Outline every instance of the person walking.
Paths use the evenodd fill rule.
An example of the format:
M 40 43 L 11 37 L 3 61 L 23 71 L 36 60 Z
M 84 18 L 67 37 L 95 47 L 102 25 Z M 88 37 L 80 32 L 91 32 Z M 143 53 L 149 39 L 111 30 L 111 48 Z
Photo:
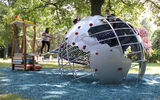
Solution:
M 41 55 L 43 53 L 43 49 L 45 46 L 46 44 L 48 47 L 47 52 L 49 52 L 50 46 L 50 41 L 49 28 L 46 28 L 44 33 L 42 33 L 42 42 L 41 51 Z

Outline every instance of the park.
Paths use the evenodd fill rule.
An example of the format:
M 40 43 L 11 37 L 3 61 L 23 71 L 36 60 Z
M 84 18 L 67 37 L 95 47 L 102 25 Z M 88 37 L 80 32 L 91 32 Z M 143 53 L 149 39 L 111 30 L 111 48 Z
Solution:
M 160 8 L 160 2 L 157 0 L 107 0 L 22 0 L 1 0 L 0 3 L 0 81 L 0 100 L 106 100 L 110 99 L 117 100 L 126 100 L 130 99 L 137 100 L 159 100 L 160 98 L 159 94 L 160 90 L 160 59 L 159 55 L 160 51 L 160 29 L 160 16 L 159 12 Z

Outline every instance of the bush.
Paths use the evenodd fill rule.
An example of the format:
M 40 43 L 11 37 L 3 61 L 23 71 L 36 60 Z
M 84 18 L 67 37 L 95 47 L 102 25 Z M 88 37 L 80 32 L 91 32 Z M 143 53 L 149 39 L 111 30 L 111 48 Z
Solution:
M 159 29 L 157 30 L 156 30 L 152 36 L 152 50 L 151 55 L 152 56 L 148 57 L 148 61 L 151 62 L 156 62 L 156 63 L 160 61 L 160 29 Z

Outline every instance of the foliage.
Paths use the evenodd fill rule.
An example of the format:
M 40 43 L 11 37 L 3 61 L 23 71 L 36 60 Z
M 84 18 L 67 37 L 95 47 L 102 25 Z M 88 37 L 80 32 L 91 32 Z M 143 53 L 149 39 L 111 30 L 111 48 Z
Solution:
M 157 49 L 158 50 L 159 49 L 160 51 L 160 29 L 157 29 L 154 33 L 152 37 L 153 41 L 153 49 Z
M 153 0 L 155 1 L 151 0 L 146 0 L 146 1 L 148 5 L 147 5 L 152 12 L 153 16 L 152 18 L 156 20 L 154 21 L 157 26 L 160 26 L 160 12 L 159 14 L 160 8 L 160 1 L 158 0 Z
M 145 18 L 147 17 L 143 18 L 142 22 L 141 20 L 141 24 L 147 31 L 147 36 L 150 40 L 155 30 L 154 28 L 155 26 L 152 21 L 154 20 L 150 18 Z
M 138 0 L 105 0 L 105 3 L 102 8 L 103 10 L 101 11 L 105 12 L 106 9 L 110 9 L 111 10 L 111 14 L 112 13 L 119 17 L 125 21 L 131 23 L 133 25 L 137 25 L 135 26 L 139 25 L 139 22 L 137 20 L 141 14 L 144 10 L 145 9 L 143 3 Z
M 142 39 L 144 44 L 144 46 L 148 54 L 151 55 L 151 52 L 150 52 L 152 48 L 152 44 L 150 40 L 147 36 L 147 34 L 148 34 L 146 29 L 143 27 L 139 28 L 141 29 L 136 29 L 138 33 Z
M 0 48 L 1 54 L 0 56 L 4 56 L 4 58 L 6 58 L 8 54 L 8 52 L 7 54 L 8 48 L 12 41 L 11 42 L 12 28 L 10 24 L 10 23 L 12 19 L 12 13 L 13 15 L 12 10 L 8 5 L 7 7 L 7 5 L 0 1 L 0 10 L 1 8 L 0 13 L 0 28 L 1 26 L 0 31 Z
M 57 48 L 59 44 L 63 37 L 65 32 L 69 30 L 72 25 L 72 22 L 74 18 L 78 15 L 82 17 L 81 18 L 92 15 L 91 14 L 91 0 L 1 0 L 0 3 L 0 28 L 1 26 L 0 33 L 0 46 L 5 46 L 5 43 L 11 44 L 12 27 L 9 24 L 14 18 L 17 14 L 20 18 L 23 14 L 26 20 L 34 21 L 32 20 L 36 17 L 37 27 L 37 39 L 36 43 L 38 48 L 37 47 L 37 52 L 38 52 L 41 45 L 40 38 L 41 38 L 41 34 L 47 26 L 48 27 L 50 28 L 50 32 L 51 36 L 54 32 L 54 39 L 51 40 L 51 49 Z M 146 4 L 148 8 L 152 10 L 154 18 L 157 20 L 157 26 L 160 21 L 159 21 L 156 16 L 158 16 L 159 6 L 158 0 L 153 1 L 151 0 L 141 0 L 143 1 L 135 0 L 101 0 L 102 4 L 103 4 L 101 9 L 102 11 L 103 16 L 104 15 L 106 9 L 110 9 L 112 13 L 133 25 L 140 26 L 140 25 L 137 19 L 138 19 L 141 13 L 146 9 Z M 32 47 L 33 33 L 33 28 L 28 28 L 27 31 L 27 45 L 28 49 L 27 51 L 31 52 Z M 21 44 L 22 37 L 22 31 L 23 30 L 19 29 L 19 35 L 18 39 L 20 44 Z M 4 1 L 6 2 L 8 3 L 4 3 Z M 105 1 L 104 3 L 102 2 Z
M 151 61 L 149 62 L 155 62 L 160 61 L 160 29 L 157 29 L 154 33 L 152 37 L 152 42 L 153 46 L 152 50 L 153 48 L 152 55 L 149 60 Z
M 1 3 L 3 2 L 0 2 L 0 10 L 1 8 L 0 13 L 0 28 L 1 26 L 0 31 L 0 46 L 3 47 L 4 45 L 4 41 L 2 36 L 3 34 L 4 29 L 3 20 L 2 21 L 3 17 L 3 14 L 7 13 L 6 12 L 5 6 Z

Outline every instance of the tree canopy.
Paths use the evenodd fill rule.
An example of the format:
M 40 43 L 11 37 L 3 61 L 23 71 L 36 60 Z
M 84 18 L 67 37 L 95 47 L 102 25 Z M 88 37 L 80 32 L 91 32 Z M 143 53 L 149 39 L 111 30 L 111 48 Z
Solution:
M 57 29 L 58 32 L 61 28 L 63 30 L 64 27 L 70 28 L 72 25 L 72 21 L 76 16 L 77 15 L 81 15 L 81 17 L 84 17 L 92 15 L 90 14 L 94 15 L 105 14 L 105 10 L 108 9 L 110 9 L 112 13 L 126 21 L 127 21 L 136 25 L 137 23 L 136 21 L 146 8 L 147 10 L 146 6 L 150 8 L 150 10 L 154 13 L 152 13 L 155 19 L 156 25 L 157 23 L 158 26 L 159 22 L 157 22 L 159 17 L 157 17 L 160 9 L 159 5 L 158 0 L 155 0 L 154 2 L 151 0 L 105 0 L 8 0 L 10 1 L 16 1 L 13 8 L 14 10 L 13 9 L 14 14 L 23 15 L 24 15 L 26 19 L 32 20 L 32 18 L 36 18 L 38 23 L 41 25 L 53 28 L 54 32 Z
M 36 19 L 38 26 L 37 30 L 38 34 L 41 32 L 43 32 L 46 27 L 49 27 L 51 31 L 50 34 L 55 33 L 56 38 L 57 37 L 61 37 L 62 38 L 65 32 L 72 26 L 72 22 L 75 17 L 80 14 L 81 18 L 86 17 L 92 15 L 103 15 L 105 14 L 105 10 L 108 9 L 114 14 L 124 20 L 130 23 L 134 26 L 140 26 L 139 18 L 142 13 L 149 12 L 151 13 L 152 17 L 151 19 L 154 19 L 155 24 L 158 26 L 160 25 L 160 17 L 159 12 L 160 8 L 160 4 L 159 0 L 107 0 L 0 0 L 0 28 L 1 26 L 0 33 L 0 45 L 6 45 L 5 43 L 9 44 L 11 41 L 11 37 L 12 29 L 10 23 L 15 17 L 17 14 L 20 18 L 23 14 L 25 19 L 32 21 Z M 28 38 L 32 38 L 34 36 L 30 28 L 29 31 Z M 58 38 L 55 43 L 59 42 Z M 42 35 L 38 35 L 39 37 Z

